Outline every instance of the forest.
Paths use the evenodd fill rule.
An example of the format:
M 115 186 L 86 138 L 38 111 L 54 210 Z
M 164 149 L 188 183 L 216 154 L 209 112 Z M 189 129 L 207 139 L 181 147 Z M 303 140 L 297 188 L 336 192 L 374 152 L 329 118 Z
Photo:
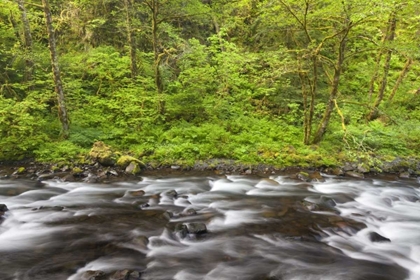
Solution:
M 361 161 L 371 167 L 378 161 L 390 160 L 400 157 L 418 157 L 420 149 L 420 7 L 417 1 L 386 0 L 380 1 L 352 0 L 35 0 L 1 0 L 0 8 L 0 160 L 18 160 L 30 158 L 40 162 L 61 162 L 82 160 L 95 141 L 102 141 L 115 149 L 156 165 L 169 164 L 192 165 L 198 161 L 227 159 L 246 164 L 267 164 L 275 166 L 336 166 L 348 161 Z

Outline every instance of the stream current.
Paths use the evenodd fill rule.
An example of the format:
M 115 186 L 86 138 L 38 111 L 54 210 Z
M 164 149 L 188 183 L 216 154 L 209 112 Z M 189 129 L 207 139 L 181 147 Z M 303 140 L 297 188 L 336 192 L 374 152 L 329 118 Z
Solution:
M 416 180 L 354 179 L 324 175 L 325 181 L 308 183 L 293 179 L 289 175 L 268 177 L 203 175 L 172 177 L 144 177 L 138 181 L 93 184 L 78 182 L 45 181 L 43 187 L 35 186 L 34 181 L 0 180 L 0 203 L 6 204 L 9 210 L 3 214 L 0 227 L 0 280 L 59 280 L 100 279 L 201 280 L 262 280 L 266 279 L 297 280 L 339 280 L 420 279 L 420 183 Z

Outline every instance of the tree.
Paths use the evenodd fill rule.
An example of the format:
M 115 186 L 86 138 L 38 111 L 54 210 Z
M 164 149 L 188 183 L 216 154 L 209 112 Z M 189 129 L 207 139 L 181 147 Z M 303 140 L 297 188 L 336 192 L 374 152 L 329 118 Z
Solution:
M 385 56 L 385 61 L 383 67 L 383 72 L 382 77 L 378 91 L 377 96 L 371 110 L 366 118 L 370 121 L 378 117 L 378 108 L 382 101 L 384 97 L 385 92 L 388 81 L 388 76 L 390 68 L 390 63 L 393 50 L 390 44 L 392 44 L 394 40 L 396 32 L 397 20 L 397 11 L 394 9 L 391 13 L 388 23 L 387 32 L 385 36 L 384 43 L 389 45 L 385 47 L 384 51 L 380 50 L 380 54 L 378 57 L 378 65 L 383 52 Z
M 21 14 L 21 19 L 23 24 L 24 36 L 23 44 L 24 48 L 25 64 L 25 71 L 24 80 L 27 81 L 31 81 L 32 79 L 34 69 L 33 68 L 34 66 L 32 50 L 32 38 L 29 21 L 27 15 L 26 9 L 25 7 L 24 0 L 16 0 Z
M 124 2 L 126 13 L 126 22 L 127 38 L 130 50 L 130 63 L 131 75 L 132 79 L 135 79 L 138 73 L 136 48 L 136 44 L 133 31 L 132 30 L 132 14 L 133 6 L 131 2 L 131 0 L 124 0 Z
M 58 56 L 56 47 L 56 43 L 53 25 L 52 19 L 51 12 L 48 0 L 42 0 L 43 7 L 45 16 L 45 20 L 47 29 L 49 46 L 53 76 L 58 103 L 58 111 L 59 117 L 62 127 L 62 136 L 66 139 L 69 135 L 69 119 L 65 103 L 65 99 L 63 87 L 58 60 Z

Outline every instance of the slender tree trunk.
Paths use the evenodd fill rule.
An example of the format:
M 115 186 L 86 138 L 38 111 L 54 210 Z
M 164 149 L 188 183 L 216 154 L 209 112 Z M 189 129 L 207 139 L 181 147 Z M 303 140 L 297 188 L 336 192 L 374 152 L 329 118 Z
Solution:
M 136 78 L 138 74 L 137 62 L 136 51 L 136 46 L 133 32 L 132 31 L 132 24 L 131 20 L 133 7 L 132 6 L 131 0 L 124 0 L 126 12 L 126 21 L 127 37 L 130 48 L 130 67 L 132 80 Z
M 55 86 L 55 90 L 57 94 L 58 106 L 58 112 L 60 121 L 62 125 L 62 137 L 67 138 L 69 134 L 69 120 L 65 104 L 65 100 L 62 82 L 60 72 L 58 61 L 58 57 L 56 47 L 56 42 L 52 22 L 52 18 L 49 4 L 48 0 L 42 0 L 43 7 L 45 15 L 48 35 L 51 61 L 53 75 Z
M 385 52 L 386 58 L 385 56 L 385 61 L 382 80 L 380 84 L 379 90 L 373 106 L 370 112 L 367 117 L 368 121 L 374 120 L 378 115 L 378 108 L 382 101 L 383 100 L 388 80 L 388 75 L 390 67 L 390 62 L 392 54 L 392 50 L 389 46 Z M 396 12 L 394 11 L 391 16 L 390 22 L 389 35 L 386 41 L 388 42 L 392 42 L 394 40 L 396 27 Z
M 21 19 L 23 24 L 24 34 L 24 39 L 25 61 L 25 73 L 24 80 L 27 81 L 31 81 L 32 79 L 33 73 L 34 63 L 32 59 L 33 58 L 32 51 L 32 39 L 29 21 L 27 17 L 26 9 L 24 4 L 24 0 L 17 0 L 18 7 L 20 11 L 21 15 Z
M 338 55 L 337 61 L 334 70 L 334 75 L 329 100 L 322 119 L 318 127 L 313 139 L 313 143 L 315 144 L 319 143 L 322 139 L 326 131 L 330 121 L 332 111 L 334 109 L 340 81 L 340 77 L 342 70 L 344 60 L 344 56 L 346 47 L 346 39 L 351 27 L 352 26 L 348 26 L 345 33 L 341 39 L 339 44 Z
M 391 103 L 393 99 L 395 95 L 395 94 L 399 87 L 409 70 L 413 62 L 412 58 L 407 58 L 407 60 L 396 82 L 388 99 Z
M 158 0 L 152 0 L 150 4 L 148 4 L 149 7 L 152 13 L 152 43 L 154 55 L 154 65 L 155 83 L 158 93 L 160 93 L 163 91 L 163 87 L 161 74 L 160 69 L 160 61 L 158 45 L 158 29 L 159 21 L 158 23 L 159 5 Z

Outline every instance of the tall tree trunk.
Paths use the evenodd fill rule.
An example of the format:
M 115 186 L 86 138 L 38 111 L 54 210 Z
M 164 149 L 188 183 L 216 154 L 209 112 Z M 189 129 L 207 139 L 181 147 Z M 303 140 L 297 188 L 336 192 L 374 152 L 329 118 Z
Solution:
M 161 74 L 160 69 L 160 60 L 158 44 L 158 27 L 159 23 L 158 19 L 159 11 L 159 0 L 153 0 L 149 1 L 145 1 L 151 11 L 152 15 L 152 44 L 154 56 L 154 65 L 155 83 L 158 93 L 164 92 L 163 91 L 163 86 Z
M 313 139 L 312 143 L 319 143 L 322 139 L 326 131 L 329 124 L 332 112 L 334 108 L 339 86 L 340 77 L 342 70 L 344 60 L 344 56 L 346 48 L 346 39 L 349 32 L 352 26 L 347 26 L 346 30 L 339 43 L 338 56 L 336 64 L 334 68 L 334 74 L 331 91 L 330 93 L 329 100 L 322 119 L 318 127 Z
M 27 17 L 27 14 L 24 2 L 24 0 L 17 0 L 18 7 L 20 11 L 22 23 L 23 23 L 24 35 L 24 39 L 25 61 L 25 73 L 24 80 L 27 81 L 31 81 L 32 79 L 34 67 L 34 63 L 32 59 L 32 39 L 29 21 Z
M 387 28 L 387 29 L 381 40 L 380 50 L 379 51 L 376 58 L 375 63 L 374 73 L 372 75 L 369 85 L 369 98 L 371 98 L 375 89 L 375 83 L 377 80 L 379 75 L 379 71 L 382 58 L 384 51 L 383 47 L 390 33 L 391 22 L 392 18 L 392 13 L 388 21 Z
M 132 20 L 131 22 L 133 6 L 132 5 L 131 0 L 124 0 L 126 12 L 126 21 L 127 37 L 130 48 L 130 67 L 132 80 L 136 78 L 138 74 L 137 62 L 136 53 L 136 46 L 133 32 L 132 31 Z
M 407 60 L 396 82 L 388 99 L 391 103 L 393 99 L 395 95 L 395 94 L 399 87 L 409 70 L 413 62 L 412 58 L 407 58 Z
M 390 67 L 390 62 L 392 54 L 392 50 L 390 46 L 386 49 L 385 56 L 386 54 L 385 61 L 382 79 L 380 85 L 377 96 L 375 100 L 374 104 L 370 112 L 367 117 L 368 122 L 369 121 L 374 120 L 378 115 L 378 108 L 382 101 L 383 100 L 388 80 L 388 75 Z M 389 34 L 387 39 L 386 40 L 388 43 L 393 41 L 395 36 L 396 26 L 397 21 L 396 18 L 396 12 L 394 11 L 391 15 L 390 21 Z
M 48 35 L 51 61 L 53 75 L 55 86 L 55 90 L 57 94 L 58 106 L 58 112 L 60 121 L 62 125 L 62 137 L 67 138 L 69 134 L 69 120 L 65 104 L 65 100 L 62 82 L 60 72 L 56 47 L 56 43 L 54 31 L 52 23 L 52 18 L 49 4 L 48 0 L 42 0 L 43 7 L 45 15 Z

